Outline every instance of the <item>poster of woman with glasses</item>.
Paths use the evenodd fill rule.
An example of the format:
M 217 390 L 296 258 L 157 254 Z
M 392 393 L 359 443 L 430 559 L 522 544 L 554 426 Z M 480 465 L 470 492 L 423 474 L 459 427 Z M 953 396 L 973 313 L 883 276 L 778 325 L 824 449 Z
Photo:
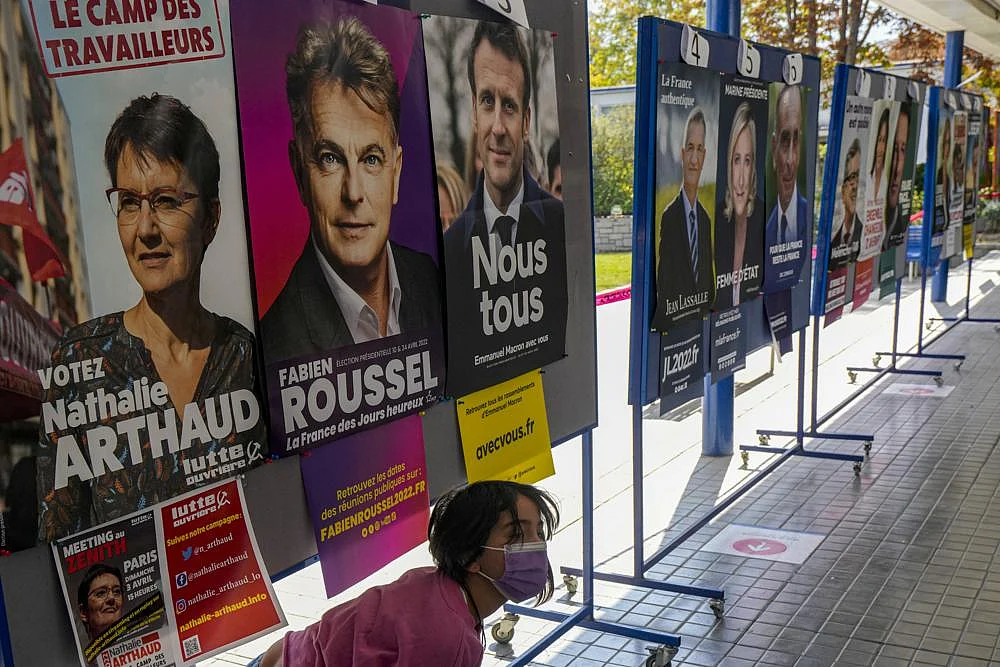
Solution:
M 69 73 L 55 84 L 69 120 L 80 202 L 80 226 L 90 279 L 90 313 L 77 324 L 65 326 L 48 365 L 38 371 L 43 390 L 38 451 L 39 537 L 48 541 L 130 513 L 240 472 L 263 460 L 267 450 L 264 413 L 259 395 L 241 184 L 230 49 L 223 49 L 218 56 L 193 62 L 151 63 L 118 71 Z M 227 3 L 218 3 L 221 24 L 228 26 Z

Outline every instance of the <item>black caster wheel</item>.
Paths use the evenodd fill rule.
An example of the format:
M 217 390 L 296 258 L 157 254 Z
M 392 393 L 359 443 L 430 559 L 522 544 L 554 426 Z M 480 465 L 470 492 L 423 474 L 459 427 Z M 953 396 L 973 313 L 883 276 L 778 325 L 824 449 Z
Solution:
M 512 628 L 505 632 L 498 624 L 493 626 L 491 633 L 492 637 L 497 643 L 504 644 L 509 644 L 512 640 L 514 633 L 514 629 Z
M 863 444 L 863 448 L 866 456 L 869 456 L 871 451 L 872 446 L 872 442 L 871 441 L 867 441 Z
M 769 446 L 770 436 L 765 434 L 759 434 L 758 437 L 758 441 L 760 445 L 765 446 Z
M 499 644 L 505 645 L 510 643 L 514 635 L 514 629 L 516 624 L 520 619 L 519 615 L 508 612 L 491 628 L 491 634 L 494 640 Z
M 934 379 L 935 384 L 939 387 L 943 386 L 943 379 L 939 376 L 935 376 Z
M 861 470 L 862 470 L 862 466 L 860 462 L 856 462 L 853 467 L 853 469 L 855 476 L 860 476 Z
M 857 373 L 854 371 L 847 371 L 849 384 L 855 384 L 857 379 Z
M 881 360 L 881 356 L 877 354 L 873 356 L 872 361 L 873 366 L 877 368 L 879 367 Z
M 647 651 L 651 654 L 644 662 L 644 667 L 669 667 L 673 658 L 677 652 L 677 648 L 666 646 L 659 646 L 655 647 L 647 647 Z
M 925 323 L 925 327 L 929 332 L 933 327 L 933 323 L 928 321 L 928 322 Z
M 724 600 L 720 599 L 713 599 L 709 601 L 709 606 L 715 617 L 720 620 L 724 617 Z
M 960 373 L 963 363 L 962 361 L 959 361 L 954 364 L 954 367 L 955 371 L 959 371 Z
M 742 451 L 740 455 L 741 455 L 742 466 L 745 468 L 748 467 L 749 461 L 749 452 L 745 451 Z
M 568 574 L 563 576 L 563 581 L 565 585 L 568 595 L 572 596 L 576 594 L 578 590 L 578 581 L 576 577 Z

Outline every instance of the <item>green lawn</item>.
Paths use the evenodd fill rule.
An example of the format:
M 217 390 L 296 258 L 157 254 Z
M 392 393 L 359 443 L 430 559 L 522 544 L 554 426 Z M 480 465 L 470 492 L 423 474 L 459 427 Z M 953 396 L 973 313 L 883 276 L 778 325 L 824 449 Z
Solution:
M 601 291 L 630 284 L 631 280 L 631 253 L 627 252 L 620 253 L 601 253 L 595 255 L 596 287 L 597 291 Z

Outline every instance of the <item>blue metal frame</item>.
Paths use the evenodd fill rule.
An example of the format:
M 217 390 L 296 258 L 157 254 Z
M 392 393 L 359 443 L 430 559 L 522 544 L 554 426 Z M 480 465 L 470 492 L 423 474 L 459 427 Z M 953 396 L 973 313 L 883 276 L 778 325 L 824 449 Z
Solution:
M 14 663 L 12 648 L 12 641 L 9 628 L 8 621 L 5 598 L 4 599 L 2 580 L 0 580 L 0 667 L 6 666 L 13 667 Z
M 946 33 L 945 56 L 943 79 L 943 85 L 947 88 L 955 88 L 960 84 L 964 42 L 964 31 L 952 31 Z M 932 302 L 937 303 L 945 302 L 947 297 L 947 290 L 949 261 L 945 259 L 938 264 L 933 277 L 931 296 Z
M 822 433 L 817 429 L 878 381 L 889 374 L 920 376 L 941 378 L 941 371 L 899 368 L 897 363 L 900 358 L 918 357 L 931 358 L 964 359 L 963 355 L 922 355 L 920 335 L 918 335 L 918 353 L 898 352 L 899 314 L 902 278 L 896 278 L 895 286 L 892 343 L 890 352 L 875 352 L 879 356 L 889 356 L 890 365 L 886 368 L 850 366 L 845 368 L 850 373 L 869 372 L 876 374 L 858 389 L 822 416 L 818 416 L 819 319 L 824 314 L 827 282 L 826 271 L 829 253 L 829 224 L 821 224 L 813 298 L 814 310 L 813 370 L 811 417 L 811 430 L 805 436 L 828 439 L 865 440 L 867 451 L 874 436 Z M 934 105 L 940 92 L 931 87 L 929 98 L 931 109 L 927 130 L 928 140 L 928 156 L 926 165 L 924 191 L 933 193 L 934 156 L 936 144 L 937 109 Z M 825 167 L 821 221 L 832 220 L 835 203 L 838 160 L 828 160 Z M 927 197 L 925 197 L 922 230 L 921 272 L 922 276 L 920 320 L 922 324 L 923 296 L 929 253 L 933 211 L 933 197 L 931 197 L 931 217 L 927 213 Z M 842 108 L 846 101 L 849 73 L 853 68 L 841 64 L 837 66 L 832 109 Z M 831 143 L 836 142 L 835 152 L 827 155 L 839 155 L 843 118 L 842 114 L 834 114 L 831 130 Z

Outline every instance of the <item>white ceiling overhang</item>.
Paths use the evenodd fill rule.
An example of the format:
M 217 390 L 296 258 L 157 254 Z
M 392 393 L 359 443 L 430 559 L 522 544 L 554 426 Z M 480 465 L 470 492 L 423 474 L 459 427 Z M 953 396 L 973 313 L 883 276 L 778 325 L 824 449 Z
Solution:
M 893 11 L 917 22 L 929 29 L 945 33 L 953 31 L 965 31 L 964 41 L 965 46 L 993 58 L 1000 58 L 1000 6 L 993 0 L 879 0 L 880 3 Z

